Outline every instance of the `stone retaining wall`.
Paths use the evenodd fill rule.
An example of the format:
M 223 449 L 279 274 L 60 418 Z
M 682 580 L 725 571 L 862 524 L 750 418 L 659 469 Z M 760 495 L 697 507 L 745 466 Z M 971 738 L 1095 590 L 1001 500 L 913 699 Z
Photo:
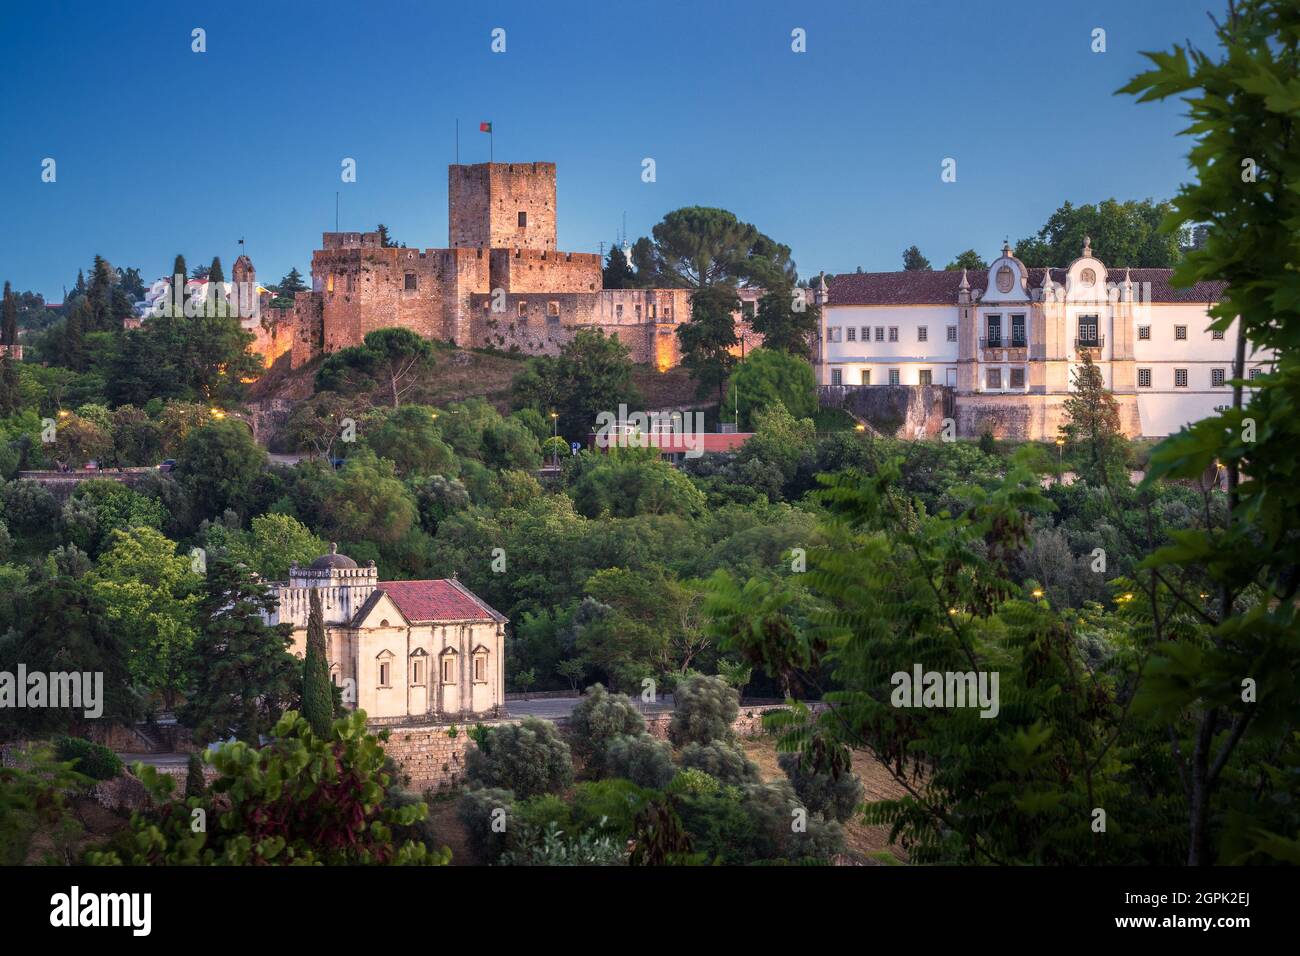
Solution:
M 416 792 L 431 790 L 441 793 L 464 785 L 465 756 L 473 742 L 465 726 L 449 727 L 445 725 L 389 728 L 389 740 L 384 746 L 386 753 L 394 759 L 407 779 L 402 785 Z M 785 705 L 742 706 L 732 727 L 740 737 L 756 737 L 762 734 L 762 716 L 771 710 L 780 709 Z M 666 739 L 673 712 L 663 711 L 644 715 L 648 734 L 659 739 Z M 521 722 L 523 717 L 481 722 L 486 726 Z M 567 718 L 552 721 L 562 728 L 567 724 Z M 812 709 L 816 710 L 819 705 L 813 703 Z

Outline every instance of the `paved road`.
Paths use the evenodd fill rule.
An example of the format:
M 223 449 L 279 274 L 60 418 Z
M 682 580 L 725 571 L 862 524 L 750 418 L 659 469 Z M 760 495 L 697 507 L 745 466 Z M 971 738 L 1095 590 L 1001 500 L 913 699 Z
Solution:
M 176 752 L 150 753 L 140 753 L 118 752 L 118 756 L 128 767 L 137 762 L 159 768 L 176 767 L 185 767 L 188 763 L 189 754 Z
M 514 717 L 533 716 L 550 720 L 567 718 L 580 700 L 580 696 L 566 698 L 540 698 L 532 700 L 511 700 L 506 703 L 509 715 Z M 663 695 L 653 704 L 644 704 L 637 698 L 632 698 L 643 713 L 657 713 L 671 711 L 673 707 L 672 695 Z

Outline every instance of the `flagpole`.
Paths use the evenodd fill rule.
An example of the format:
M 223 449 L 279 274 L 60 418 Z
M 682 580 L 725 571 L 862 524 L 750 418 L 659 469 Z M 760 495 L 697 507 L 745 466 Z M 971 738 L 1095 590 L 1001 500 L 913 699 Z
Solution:
M 494 160 L 494 123 L 489 126 L 490 148 L 490 165 Z
M 456 123 L 455 130 L 456 130 L 455 137 L 455 161 L 456 165 L 459 165 L 459 122 L 456 118 L 455 125 Z

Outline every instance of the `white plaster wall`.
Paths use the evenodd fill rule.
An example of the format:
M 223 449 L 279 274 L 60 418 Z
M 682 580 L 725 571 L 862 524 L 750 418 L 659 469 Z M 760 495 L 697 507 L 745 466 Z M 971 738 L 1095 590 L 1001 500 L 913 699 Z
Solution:
M 842 385 L 860 385 L 862 370 L 871 370 L 871 385 L 889 385 L 889 369 L 899 369 L 899 384 L 917 385 L 922 368 L 931 370 L 932 385 L 947 384 L 947 368 L 955 369 L 958 355 L 958 341 L 947 341 L 947 327 L 958 325 L 958 309 L 954 306 L 831 306 L 824 307 L 824 325 L 826 329 L 839 328 L 839 340 L 825 343 L 826 367 L 824 384 L 832 384 L 831 369 L 839 368 L 842 373 Z M 898 328 L 898 342 L 890 342 L 887 335 L 890 327 Z M 886 328 L 884 341 L 875 341 L 875 328 Z M 927 342 L 919 341 L 919 327 L 927 328 Z M 856 330 L 855 342 L 847 341 L 847 328 Z M 862 329 L 870 329 L 870 340 L 862 341 Z

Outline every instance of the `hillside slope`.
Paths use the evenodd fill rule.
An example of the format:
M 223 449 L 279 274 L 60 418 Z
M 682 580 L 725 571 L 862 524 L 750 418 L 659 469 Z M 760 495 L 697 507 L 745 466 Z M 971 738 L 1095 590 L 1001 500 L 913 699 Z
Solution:
M 413 403 L 440 405 L 476 397 L 484 398 L 504 413 L 508 411 L 510 382 L 523 370 L 526 359 L 522 356 L 456 348 L 437 343 L 437 359 L 435 367 L 413 391 L 408 400 Z M 695 387 L 685 369 L 675 368 L 662 373 L 647 365 L 637 365 L 633 373 L 633 381 L 647 409 L 683 406 L 697 407 L 711 403 L 696 401 Z M 289 369 L 287 356 L 282 358 L 248 389 L 247 399 L 251 404 L 279 399 L 297 403 L 312 397 L 314 378 L 323 358 L 297 369 Z

